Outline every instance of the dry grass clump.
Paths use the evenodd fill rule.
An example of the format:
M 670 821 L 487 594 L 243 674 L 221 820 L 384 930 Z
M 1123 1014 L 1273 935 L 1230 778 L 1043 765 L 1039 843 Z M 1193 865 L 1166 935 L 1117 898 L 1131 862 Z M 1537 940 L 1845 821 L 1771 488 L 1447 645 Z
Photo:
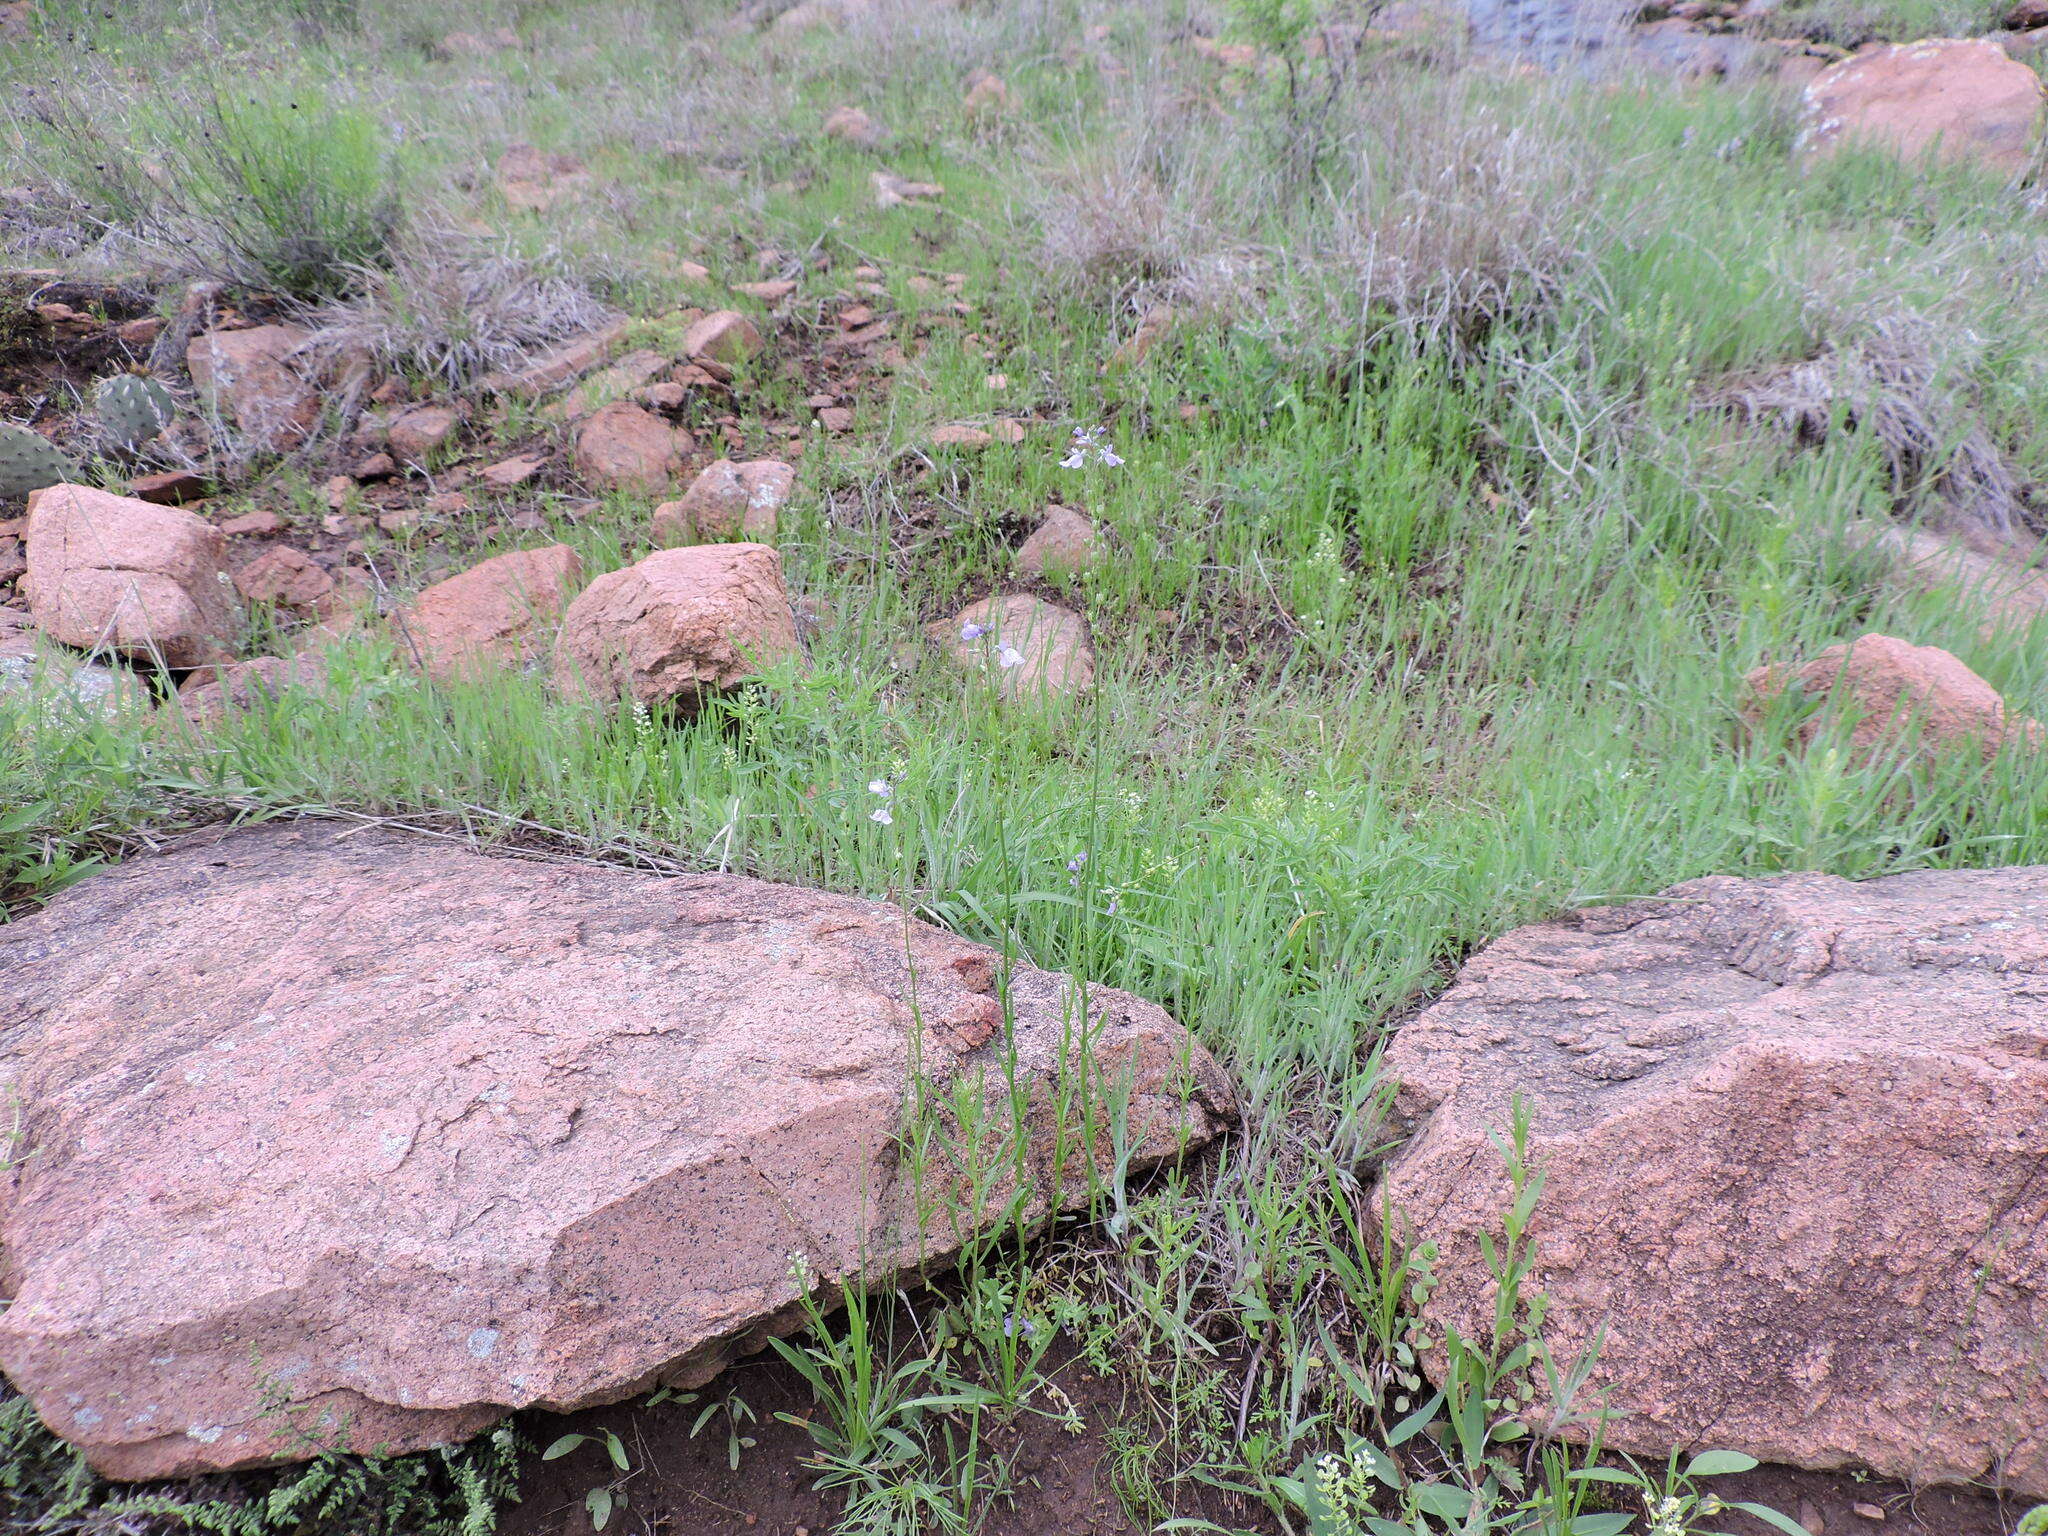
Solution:
M 1818 443 L 1837 430 L 1867 433 L 1881 448 L 1899 513 L 1944 523 L 1973 523 L 2003 534 L 2048 531 L 2048 523 L 2028 498 L 2028 474 L 2016 460 L 2014 445 L 2038 441 L 2040 397 L 2048 384 L 2037 361 L 2014 353 L 2014 339 L 2037 334 L 2045 321 L 2036 278 L 2048 254 L 2039 237 L 2027 236 L 2020 243 L 1972 241 L 1942 248 L 1905 268 L 1824 273 L 1809 300 L 1815 333 L 1826 339 L 1815 355 L 1735 381 L 1714 393 L 1710 402 L 1778 427 L 1802 442 Z
M 1467 347 L 1507 316 L 1545 311 L 1585 272 L 1585 239 L 1595 211 L 1589 189 L 1598 169 L 1560 122 L 1539 109 L 1510 115 L 1455 81 L 1415 80 L 1408 101 L 1390 101 L 1378 93 L 1353 152 L 1351 183 L 1337 201 L 1326 260 L 1340 279 L 1325 301 L 1350 304 L 1348 319 L 1362 332 L 1389 324 L 1415 337 Z
M 359 268 L 349 294 L 324 303 L 312 316 L 317 331 L 313 345 L 339 355 L 366 355 L 389 367 L 462 387 L 493 371 L 515 369 L 536 351 L 593 328 L 610 317 L 609 307 L 582 281 L 551 259 L 527 257 L 441 227 L 413 229 L 393 247 L 384 266 Z
M 1207 161 L 1179 164 L 1146 139 L 1150 136 L 1117 140 L 1079 153 L 1063 165 L 1047 169 L 1037 191 L 1040 263 L 1055 287 L 1085 302 L 1111 308 L 1148 292 L 1168 292 L 1181 287 L 1206 264 L 1212 264 L 1232 232 L 1223 226 Z
M 1595 165 L 1558 117 L 1536 105 L 1511 114 L 1467 81 L 1391 71 L 1360 76 L 1331 123 L 1311 176 L 1284 175 L 1271 148 L 1271 125 L 1255 92 L 1230 111 L 1191 112 L 1164 87 L 1151 100 L 1181 103 L 1181 110 L 1142 107 L 1123 132 L 1042 168 L 1030 205 L 1043 272 L 1058 290 L 1096 304 L 1123 305 L 1151 295 L 1227 307 L 1289 350 L 1354 351 L 1392 327 L 1419 344 L 1442 342 L 1462 351 L 1506 315 L 1544 309 L 1580 274 Z
M 1773 424 L 1805 442 L 1818 443 L 1838 428 L 1869 433 L 1881 447 L 1900 509 L 1913 515 L 1927 510 L 2009 532 L 2034 520 L 2022 496 L 2023 487 L 1961 387 L 1942 368 L 1939 343 L 1922 315 L 1893 308 L 1856 326 L 1854 339 L 1832 342 L 1822 353 L 1726 388 L 1720 399 L 1748 417 Z

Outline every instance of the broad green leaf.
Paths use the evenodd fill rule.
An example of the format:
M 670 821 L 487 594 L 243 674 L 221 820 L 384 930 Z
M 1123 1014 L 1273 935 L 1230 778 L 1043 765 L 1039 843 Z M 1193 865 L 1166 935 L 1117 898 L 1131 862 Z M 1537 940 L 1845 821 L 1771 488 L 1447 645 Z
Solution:
M 1739 1509 L 1791 1536 L 1810 1536 L 1806 1529 L 1795 1520 L 1779 1511 L 1763 1504 L 1743 1501 L 1730 1501 L 1728 1507 Z
M 1685 1468 L 1684 1477 L 1705 1477 L 1750 1471 L 1759 1464 L 1756 1458 L 1740 1452 L 1725 1450 L 1709 1450 L 1694 1456 Z
M 1415 1486 L 1410 1494 L 1414 1505 L 1425 1513 L 1447 1521 L 1462 1521 L 1469 1514 L 1473 1497 L 1468 1490 L 1447 1484 L 1435 1483 Z

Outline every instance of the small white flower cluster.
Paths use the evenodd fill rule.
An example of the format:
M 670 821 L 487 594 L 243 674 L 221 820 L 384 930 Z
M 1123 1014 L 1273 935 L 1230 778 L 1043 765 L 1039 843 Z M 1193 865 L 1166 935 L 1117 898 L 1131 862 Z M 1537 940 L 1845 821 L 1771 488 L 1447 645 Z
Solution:
M 1098 426 L 1074 429 L 1072 448 L 1061 461 L 1062 467 L 1076 469 L 1084 467 L 1092 456 L 1104 466 L 1112 468 L 1120 466 L 1125 462 L 1104 436 L 1104 428 Z

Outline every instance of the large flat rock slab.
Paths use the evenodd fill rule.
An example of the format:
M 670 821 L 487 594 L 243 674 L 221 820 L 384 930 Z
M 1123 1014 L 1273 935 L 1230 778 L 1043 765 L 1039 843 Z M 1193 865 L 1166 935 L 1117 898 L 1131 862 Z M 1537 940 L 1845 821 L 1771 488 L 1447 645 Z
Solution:
M 88 880 L 0 934 L 0 1087 L 22 1106 L 22 1136 L 0 1196 L 0 1366 L 52 1427 L 114 1478 L 174 1476 L 304 1456 L 304 1430 L 366 1449 L 404 1450 L 471 1435 L 511 1408 L 571 1409 L 621 1399 L 660 1381 L 695 1382 L 799 1321 L 799 1284 L 876 1283 L 945 1258 L 968 1233 L 1006 1220 L 1015 1194 L 1025 1221 L 1085 1201 L 1089 1158 L 1110 1165 L 1112 1120 L 1124 1114 L 1142 1167 L 1211 1137 L 1233 1110 L 1229 1086 L 1211 1059 L 1156 1004 L 1098 987 L 1082 1009 L 1075 984 L 923 925 L 891 906 L 732 876 L 667 878 L 603 867 L 501 858 L 398 833 L 303 820 L 207 835 Z M 990 1106 L 979 1149 L 941 1113 L 926 1137 L 904 1137 L 911 1100 L 931 1108 L 972 1083 Z M 1011 1136 L 1010 1054 L 1027 1109 Z M 906 1140 L 930 1141 L 920 1180 L 905 1163 Z M 972 1194 L 961 1169 L 984 1164 Z
M 1384 1061 L 1402 1086 L 1397 1110 L 1418 1132 L 1388 1168 L 1383 1187 L 1412 1236 L 1441 1245 L 1429 1321 L 1480 1337 L 1491 1329 L 1493 1287 L 1476 1236 L 1497 1226 L 1508 1199 L 1502 1161 L 1486 1134 L 1507 1128 L 1516 1092 L 1531 1100 L 1537 1157 L 1547 1174 L 1535 1226 L 1540 1255 L 1529 1287 L 1553 1297 L 1547 1328 L 1559 1359 L 1574 1358 L 1606 1328 L 1593 1385 L 1611 1392 L 1607 1444 L 1638 1454 L 1709 1443 L 1812 1469 L 1864 1465 L 1888 1476 L 1937 1482 L 1996 1478 L 2033 1497 L 2048 1496 L 2048 868 L 1909 873 L 1859 884 L 1815 874 L 1695 880 L 1650 900 L 1521 929 L 1479 953 L 1440 1002 L 1399 1032 Z

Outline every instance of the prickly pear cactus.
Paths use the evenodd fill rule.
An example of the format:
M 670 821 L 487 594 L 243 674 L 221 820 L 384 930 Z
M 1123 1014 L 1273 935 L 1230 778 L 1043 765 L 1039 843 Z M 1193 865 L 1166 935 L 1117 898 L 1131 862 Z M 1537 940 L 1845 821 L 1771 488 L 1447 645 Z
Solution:
M 30 492 L 76 479 L 77 469 L 65 455 L 40 434 L 18 426 L 0 424 L 0 502 L 21 502 Z
M 136 374 L 118 374 L 101 379 L 94 389 L 94 408 L 100 424 L 114 442 L 131 450 L 161 433 L 173 421 L 177 403 L 168 388 L 158 379 Z

